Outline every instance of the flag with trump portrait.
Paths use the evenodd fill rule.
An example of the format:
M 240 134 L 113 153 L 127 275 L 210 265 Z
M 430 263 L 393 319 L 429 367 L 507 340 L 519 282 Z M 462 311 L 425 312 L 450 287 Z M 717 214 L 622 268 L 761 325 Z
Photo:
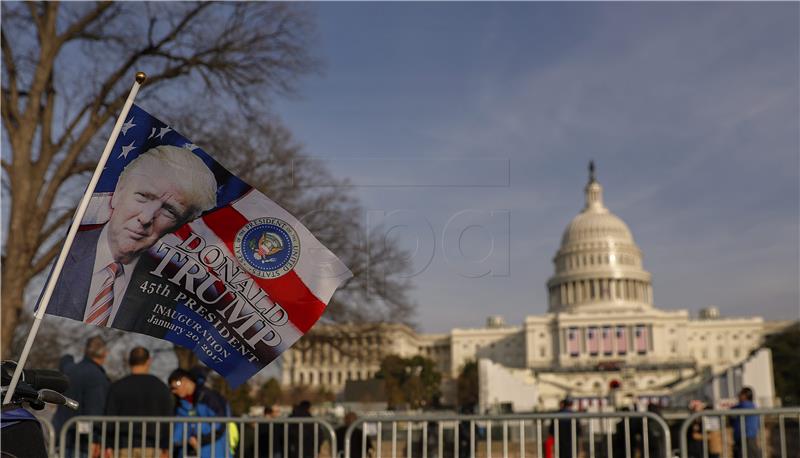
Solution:
M 161 338 L 193 350 L 200 360 L 227 379 L 232 386 L 238 386 L 266 366 L 307 332 L 321 316 L 335 291 L 352 275 L 348 268 L 304 227 L 297 219 L 266 196 L 229 172 L 198 146 L 136 105 L 132 106 L 98 181 L 45 313 Z

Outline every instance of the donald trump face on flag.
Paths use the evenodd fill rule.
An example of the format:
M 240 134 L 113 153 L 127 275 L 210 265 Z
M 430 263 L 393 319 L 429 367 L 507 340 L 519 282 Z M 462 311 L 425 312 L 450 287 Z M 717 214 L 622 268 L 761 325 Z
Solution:
M 129 163 L 121 173 L 110 202 L 111 212 L 108 222 L 100 228 L 79 232 L 76 236 L 47 312 L 101 326 L 125 327 L 125 323 L 114 321 L 123 305 L 122 301 L 141 254 L 150 248 L 162 237 L 216 206 L 217 182 L 212 172 L 199 157 L 187 149 L 164 145 L 160 145 L 145 152 Z M 127 312 L 121 316 L 136 316 Z
M 214 176 L 201 159 L 186 149 L 163 145 L 149 150 L 132 161 L 123 171 L 111 201 L 112 212 L 108 225 L 108 245 L 115 260 L 127 264 L 142 252 L 153 246 L 158 239 L 215 206 L 217 185 Z

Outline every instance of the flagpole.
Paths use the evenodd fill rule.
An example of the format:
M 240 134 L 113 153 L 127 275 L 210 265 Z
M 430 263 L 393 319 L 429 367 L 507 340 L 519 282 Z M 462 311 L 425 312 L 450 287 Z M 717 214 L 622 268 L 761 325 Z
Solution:
M 39 303 L 39 306 L 34 316 L 34 321 L 2 404 L 9 404 L 11 401 L 34 340 L 48 305 L 68 253 L 87 208 L 94 190 L 128 113 L 141 86 L 148 79 L 144 72 L 136 72 L 135 81 L 98 162 L 97 166 L 78 207 L 63 246 Z

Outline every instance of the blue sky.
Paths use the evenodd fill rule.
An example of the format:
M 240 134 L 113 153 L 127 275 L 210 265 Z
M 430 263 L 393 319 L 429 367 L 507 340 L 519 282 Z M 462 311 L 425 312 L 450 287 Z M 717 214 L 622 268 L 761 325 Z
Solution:
M 313 4 L 318 24 L 317 54 L 325 60 L 324 73 L 304 80 L 299 96 L 278 100 L 275 109 L 310 153 L 323 159 L 337 175 L 351 178 L 372 222 L 385 222 L 406 248 L 415 252 L 412 296 L 417 303 L 420 329 L 435 332 L 482 325 L 487 314 L 502 314 L 509 323 L 520 324 L 525 316 L 546 312 L 546 283 L 563 229 L 582 206 L 588 159 L 595 159 L 607 206 L 627 222 L 644 254 L 644 267 L 653 274 L 655 303 L 659 308 L 696 310 L 714 304 L 727 316 L 760 314 L 769 319 L 799 319 L 800 200 L 799 25 L 798 4 L 726 3 L 665 3 L 333 3 Z

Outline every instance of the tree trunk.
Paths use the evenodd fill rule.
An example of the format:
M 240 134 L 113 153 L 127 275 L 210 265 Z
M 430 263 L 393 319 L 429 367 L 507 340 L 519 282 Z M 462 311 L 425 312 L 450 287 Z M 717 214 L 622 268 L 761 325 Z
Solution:
M 31 278 L 29 272 L 36 251 L 35 247 L 36 235 L 42 230 L 40 226 L 32 224 L 26 217 L 25 209 L 31 208 L 30 196 L 15 188 L 10 196 L 12 208 L 10 214 L 10 223 L 6 241 L 6 252 L 3 257 L 2 274 L 2 300 L 1 304 L 2 312 L 2 337 L 0 341 L 2 357 L 4 359 L 11 357 L 12 350 L 11 345 L 25 302 L 25 289 Z M 11 175 L 12 187 L 20 183 L 26 183 L 23 171 L 17 176 Z M 25 191 L 24 185 L 18 185 Z
M 16 278 L 9 278 L 8 272 L 14 272 L 10 269 L 4 268 L 2 278 L 2 339 L 0 342 L 2 357 L 5 360 L 17 355 L 12 355 L 12 342 L 24 303 L 24 280 Z

